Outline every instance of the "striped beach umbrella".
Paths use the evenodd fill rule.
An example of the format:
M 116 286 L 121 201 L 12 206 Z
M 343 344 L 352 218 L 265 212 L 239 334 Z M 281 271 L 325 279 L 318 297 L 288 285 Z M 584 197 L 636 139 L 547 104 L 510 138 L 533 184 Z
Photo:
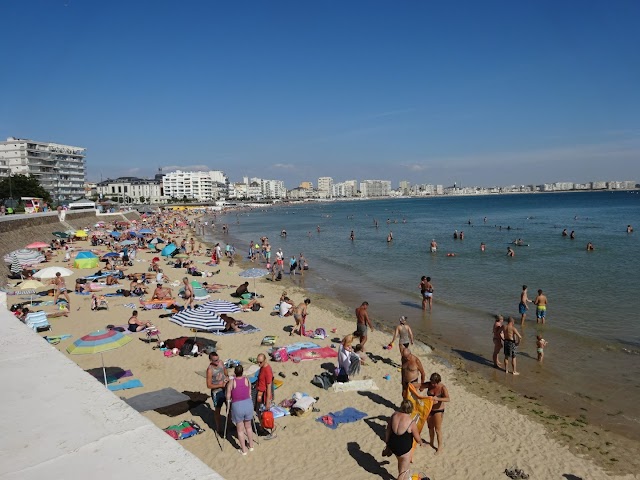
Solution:
M 185 309 L 171 317 L 170 321 L 182 327 L 211 332 L 223 330 L 225 327 L 225 322 L 213 311 L 201 307 L 194 309 Z
M 10 264 L 14 262 L 14 257 L 22 266 L 31 265 L 35 265 L 44 262 L 45 258 L 43 254 L 36 250 L 29 249 L 28 248 L 16 250 L 4 256 L 4 262 Z
M 241 308 L 237 305 L 231 302 L 224 300 L 211 300 L 213 301 L 208 301 L 202 304 L 199 308 L 204 308 L 212 311 L 219 315 L 225 313 L 225 314 L 232 313 L 240 312 Z
M 10 270 L 11 272 L 12 273 L 17 275 L 22 273 L 23 269 L 22 265 L 20 263 L 16 257 L 14 256 L 11 262 Z
M 131 341 L 132 337 L 124 334 L 116 330 L 100 330 L 91 333 L 80 338 L 67 348 L 67 352 L 73 355 L 92 354 L 101 353 L 101 358 L 104 377 L 105 388 L 107 385 L 106 371 L 104 365 L 103 352 L 119 348 L 125 345 Z
M 26 246 L 25 248 L 30 249 L 36 249 L 45 248 L 49 247 L 49 244 L 45 243 L 46 242 L 36 241 L 38 242 L 34 242 Z

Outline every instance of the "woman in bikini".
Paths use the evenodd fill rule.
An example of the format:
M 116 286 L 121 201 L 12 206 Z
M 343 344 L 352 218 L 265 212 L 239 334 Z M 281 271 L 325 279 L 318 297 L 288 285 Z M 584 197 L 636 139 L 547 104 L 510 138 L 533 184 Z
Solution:
M 385 434 L 385 440 L 386 446 L 382 453 L 383 456 L 395 455 L 398 462 L 398 480 L 408 480 L 408 474 L 411 461 L 411 454 L 414 440 L 419 445 L 423 445 L 415 420 L 411 415 L 413 408 L 413 404 L 408 400 L 402 400 L 399 411 L 393 414 L 389 420 Z
M 436 450 L 436 454 L 441 453 L 444 445 L 442 432 L 441 428 L 445 409 L 443 403 L 450 401 L 448 390 L 441 382 L 441 376 L 437 373 L 433 373 L 430 377 L 430 381 L 424 384 L 422 389 L 426 387 L 428 395 L 433 397 L 433 405 L 428 418 L 428 425 L 430 441 L 430 445 Z M 434 436 L 437 436 L 438 446 L 436 447 L 434 443 Z

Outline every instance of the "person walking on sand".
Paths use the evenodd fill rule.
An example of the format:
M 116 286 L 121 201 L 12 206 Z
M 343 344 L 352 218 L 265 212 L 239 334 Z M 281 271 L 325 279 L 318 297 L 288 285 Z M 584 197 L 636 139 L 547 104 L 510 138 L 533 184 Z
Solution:
M 225 394 L 225 390 L 228 379 L 228 374 L 226 369 L 220 359 L 217 352 L 213 351 L 209 355 L 210 364 L 207 369 L 206 374 L 206 380 L 207 386 L 210 390 L 214 411 L 215 431 L 221 436 L 224 432 L 222 431 L 223 425 L 221 418 L 221 409 L 226 400 Z
M 537 297 L 535 298 L 533 302 L 536 306 L 536 323 L 540 323 L 545 324 L 547 306 L 548 302 L 547 297 L 543 293 L 543 291 L 539 288 Z
M 398 475 L 397 480 L 409 480 L 408 474 L 410 466 L 414 440 L 420 447 L 424 444 L 418 431 L 415 419 L 412 415 L 413 409 L 413 405 L 411 401 L 405 399 L 401 403 L 399 410 L 390 417 L 385 433 L 385 447 L 382 454 L 385 458 L 395 454 L 398 464 Z
M 226 402 L 232 402 L 233 407 L 231 410 L 232 421 L 236 427 L 238 440 L 240 447 L 240 453 L 247 456 L 247 447 L 249 452 L 253 451 L 253 436 L 252 421 L 254 413 L 251 396 L 251 384 L 248 378 L 244 376 L 244 369 L 242 365 L 237 365 L 234 370 L 235 377 L 229 380 L 226 386 Z
M 355 312 L 357 321 L 357 326 L 356 331 L 353 336 L 358 336 L 363 354 L 365 350 L 364 347 L 366 343 L 368 336 L 368 329 L 374 330 L 368 315 L 368 302 L 364 301 L 360 307 L 356 308 Z
M 516 362 L 517 346 L 522 338 L 516 327 L 514 325 L 514 321 L 513 317 L 508 317 L 507 324 L 503 326 L 503 330 L 502 330 L 504 342 L 504 365 L 505 373 L 509 373 L 509 359 L 511 362 L 513 375 L 520 375 L 516 368 Z
M 413 384 L 416 388 L 425 383 L 426 375 L 422 364 L 420 360 L 416 355 L 412 354 L 409 348 L 404 348 L 402 351 L 401 382 L 402 380 L 402 398 L 406 399 L 408 394 L 409 384 Z
M 310 298 L 307 298 L 295 308 L 293 316 L 296 323 L 296 327 L 291 331 L 290 335 L 293 335 L 296 331 L 301 336 L 305 336 L 305 325 L 308 307 L 311 302 Z
M 66 283 L 60 272 L 56 272 L 56 276 L 49 283 L 55 286 L 54 295 L 54 305 L 56 305 L 61 294 L 64 297 L 70 307 L 70 300 L 69 296 L 67 292 L 67 288 Z
M 421 386 L 420 390 L 426 389 L 429 397 L 433 397 L 433 404 L 427 420 L 430 440 L 430 445 L 436 450 L 436 454 L 442 453 L 444 445 L 442 430 L 442 423 L 445 409 L 443 404 L 450 401 L 450 399 L 447 387 L 441 383 L 441 376 L 437 373 L 433 373 L 430 377 L 430 381 Z M 438 444 L 437 447 L 433 441 L 437 439 Z
M 413 333 L 409 325 L 407 325 L 407 316 L 401 316 L 399 320 L 399 324 L 396 328 L 392 339 L 389 345 L 391 348 L 397 336 L 399 340 L 399 348 L 401 354 L 403 349 L 407 348 L 414 343 L 414 338 Z
M 528 311 L 527 303 L 532 303 L 527 294 L 527 285 L 523 285 L 522 290 L 520 297 L 519 308 L 519 312 L 521 316 L 521 325 L 524 325 L 527 309 Z
M 494 349 L 492 357 L 494 366 L 502 370 L 503 366 L 499 361 L 498 357 L 501 350 L 503 346 L 503 317 L 500 315 L 495 315 L 495 321 L 493 327 L 493 337 Z
M 194 293 L 193 288 L 189 281 L 188 276 L 183 278 L 184 291 L 183 295 L 185 300 L 185 308 L 192 308 L 194 301 Z

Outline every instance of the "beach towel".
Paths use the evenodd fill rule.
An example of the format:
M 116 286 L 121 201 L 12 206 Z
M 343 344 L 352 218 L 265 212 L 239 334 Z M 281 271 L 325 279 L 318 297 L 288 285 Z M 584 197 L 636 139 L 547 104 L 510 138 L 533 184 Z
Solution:
M 217 334 L 222 335 L 243 334 L 248 334 L 257 332 L 261 331 L 261 329 L 252 325 L 248 324 L 244 324 L 237 332 L 232 330 L 230 331 L 221 331 L 217 332 Z
M 340 424 L 346 423 L 350 423 L 361 420 L 367 416 L 367 414 L 352 407 L 349 407 L 337 412 L 331 412 L 315 420 L 322 423 L 331 429 L 337 429 Z
M 409 384 L 409 390 L 408 388 L 407 399 L 413 404 L 412 417 L 418 416 L 416 424 L 419 433 L 421 433 L 423 426 L 426 424 L 428 417 L 433 405 L 433 397 L 424 396 L 417 390 L 413 384 Z M 413 453 L 417 445 L 417 443 L 414 439 L 413 444 L 411 458 L 413 458 Z
M 177 403 L 169 406 L 156 409 L 154 411 L 160 414 L 172 417 L 182 415 L 199 406 L 207 402 L 209 395 L 199 392 L 183 391 L 182 393 L 188 396 L 189 400 Z
M 174 303 L 174 301 L 172 300 L 151 300 L 147 301 L 141 301 L 141 306 L 145 309 L 163 309 Z
M 106 376 L 108 384 L 116 382 L 123 378 L 132 377 L 133 375 L 131 370 L 123 370 L 116 367 L 106 367 Z M 94 369 L 87 370 L 87 374 L 88 373 L 99 381 L 104 383 L 104 373 L 101 368 Z
M 329 347 L 324 347 L 320 348 L 315 348 L 303 349 L 295 351 L 288 356 L 295 361 L 296 359 L 303 360 L 311 360 L 329 358 L 334 358 L 338 357 L 338 353 L 333 349 Z
M 372 378 L 366 380 L 355 380 L 343 383 L 341 382 L 337 382 L 333 384 L 333 391 L 336 392 L 364 391 L 380 390 Z
M 286 348 L 287 353 L 290 354 L 298 350 L 305 349 L 314 348 L 318 348 L 321 346 L 317 344 L 312 342 L 298 342 L 296 343 L 287 345 L 283 347 L 277 347 L 280 348 Z
M 176 440 L 182 440 L 196 435 L 205 431 L 198 425 L 192 421 L 183 421 L 182 423 L 168 427 L 162 430 Z
M 127 404 L 139 412 L 153 410 L 189 400 L 188 396 L 171 388 L 165 388 L 163 389 L 142 394 L 126 399 L 121 399 Z
M 42 337 L 45 338 L 50 344 L 55 345 L 59 344 L 60 342 L 61 341 L 72 337 L 72 335 L 70 334 L 61 334 L 63 335 L 51 336 L 46 336 Z
M 133 303 L 125 303 L 127 304 L 123 304 L 122 307 L 133 309 L 137 308 L 135 304 Z
M 141 387 L 143 387 L 143 385 L 140 380 L 136 379 L 132 379 L 127 381 L 120 384 L 110 385 L 108 385 L 108 389 L 111 391 L 116 391 Z
M 279 406 L 272 406 L 269 410 L 273 413 L 274 419 L 279 418 L 290 415 L 290 412 L 288 408 L 286 408 Z

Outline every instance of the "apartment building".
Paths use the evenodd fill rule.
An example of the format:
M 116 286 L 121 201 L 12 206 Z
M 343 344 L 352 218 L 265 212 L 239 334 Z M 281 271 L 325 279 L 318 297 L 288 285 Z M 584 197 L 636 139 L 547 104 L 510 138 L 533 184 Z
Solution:
M 145 179 L 134 177 L 120 177 L 116 179 L 110 179 L 100 182 L 96 186 L 97 194 L 103 199 L 117 198 L 124 203 L 150 203 L 154 204 L 161 203 L 165 203 L 167 199 L 164 195 L 163 185 L 161 181 L 153 179 Z
M 10 174 L 23 175 L 29 175 L 35 177 L 56 202 L 66 201 L 83 196 L 86 172 L 85 148 L 55 143 L 8 137 L 6 141 L 0 143 L 0 177 L 5 177 Z
M 171 198 L 184 199 L 182 198 L 194 199 L 200 201 L 208 201 L 226 197 L 228 195 L 229 183 L 228 177 L 221 171 L 214 170 L 208 171 L 184 171 L 178 170 L 162 176 L 162 183 L 164 195 L 167 199 Z

